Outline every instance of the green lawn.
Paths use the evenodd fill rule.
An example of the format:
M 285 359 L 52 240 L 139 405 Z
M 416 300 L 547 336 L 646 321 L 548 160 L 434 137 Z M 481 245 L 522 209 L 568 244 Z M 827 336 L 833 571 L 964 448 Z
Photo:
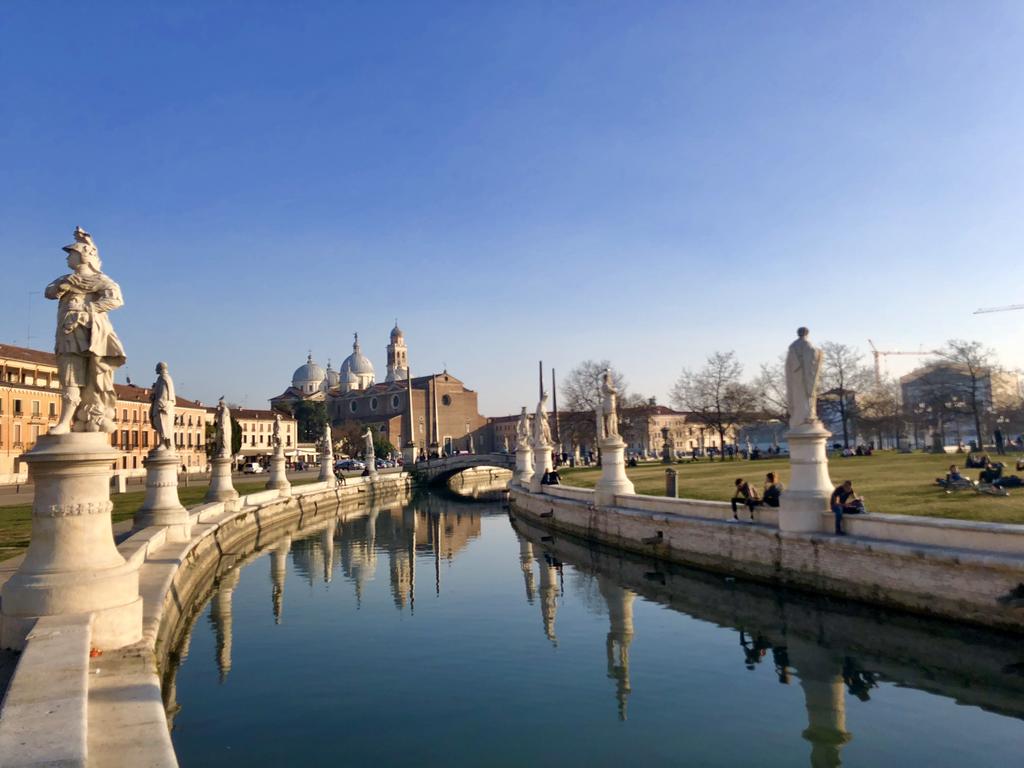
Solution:
M 835 483 L 851 480 L 857 493 L 865 497 L 869 512 L 918 515 L 1004 523 L 1024 523 L 1024 489 L 1010 489 L 1008 497 L 996 497 L 961 491 L 948 495 L 934 483 L 935 478 L 945 475 L 949 465 L 954 462 L 973 479 L 977 479 L 978 470 L 963 470 L 964 455 L 901 454 L 877 451 L 872 457 L 830 458 L 829 474 Z M 735 478 L 742 477 L 762 487 L 767 471 L 776 471 L 784 485 L 790 480 L 788 459 L 737 461 L 684 463 L 673 465 L 679 474 L 679 497 L 725 501 L 731 499 Z M 644 464 L 626 471 L 640 494 L 665 495 L 665 466 L 660 464 Z M 563 484 L 592 488 L 598 479 L 600 470 L 595 468 L 560 469 Z M 1006 466 L 1003 476 L 1013 474 L 1017 455 L 1001 457 Z
M 0 507 L 0 561 L 20 554 L 29 544 L 31 524 L 31 503 Z M 114 523 L 131 518 L 144 501 L 145 490 L 140 490 L 111 496 L 114 505 L 112 515 Z M 209 485 L 205 483 L 179 487 L 179 499 L 186 508 L 202 503 Z M 236 483 L 234 487 L 242 495 L 265 490 L 266 480 Z M 299 485 L 315 482 L 316 478 L 293 481 L 293 485 Z

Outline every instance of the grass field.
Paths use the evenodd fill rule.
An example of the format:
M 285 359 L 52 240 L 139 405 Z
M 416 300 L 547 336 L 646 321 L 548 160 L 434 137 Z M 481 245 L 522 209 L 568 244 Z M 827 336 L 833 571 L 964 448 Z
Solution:
M 964 455 L 900 454 L 889 452 L 878 452 L 868 457 L 839 457 L 830 459 L 829 474 L 835 483 L 851 480 L 857 493 L 864 496 L 869 512 L 918 515 L 1004 523 L 1024 523 L 1024 489 L 1010 489 L 1008 497 L 997 497 L 961 491 L 948 495 L 934 483 L 935 478 L 945 475 L 950 464 L 955 462 L 971 479 L 977 479 L 978 470 L 963 470 Z M 789 484 L 789 462 L 785 458 L 753 461 L 738 460 L 719 462 L 700 461 L 673 465 L 679 474 L 679 497 L 725 501 L 731 498 L 735 479 L 741 477 L 755 483 L 760 490 L 768 470 L 777 472 L 782 482 Z M 626 471 L 640 494 L 665 495 L 665 466 L 661 464 L 644 464 Z M 592 488 L 599 477 L 600 470 L 595 468 L 560 469 L 563 484 Z M 1017 455 L 1000 457 L 1006 465 L 1004 476 L 1013 474 Z
M 31 527 L 31 504 L 16 505 L 0 507 L 0 561 L 18 555 L 28 546 Z M 112 515 L 114 523 L 131 518 L 144 501 L 145 491 L 140 490 L 111 496 L 114 505 Z M 204 483 L 199 485 L 179 486 L 179 499 L 186 508 L 201 503 L 206 494 L 208 484 Z M 265 490 L 266 480 L 236 483 L 234 487 L 242 495 Z M 315 482 L 314 478 L 294 481 L 293 485 Z

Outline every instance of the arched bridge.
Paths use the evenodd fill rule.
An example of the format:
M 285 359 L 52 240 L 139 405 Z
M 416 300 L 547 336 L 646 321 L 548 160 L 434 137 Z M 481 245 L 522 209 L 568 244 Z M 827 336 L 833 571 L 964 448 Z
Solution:
M 407 469 L 421 482 L 428 484 L 440 484 L 457 474 L 471 468 L 495 468 L 513 470 L 515 465 L 514 455 L 505 453 L 480 453 L 476 454 L 459 454 L 446 457 L 430 459 L 416 463 Z

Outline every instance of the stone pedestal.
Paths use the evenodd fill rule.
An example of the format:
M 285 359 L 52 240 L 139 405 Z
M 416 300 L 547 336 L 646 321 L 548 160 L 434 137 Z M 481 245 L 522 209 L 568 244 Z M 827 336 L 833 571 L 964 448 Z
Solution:
M 129 566 L 117 550 L 112 536 L 110 491 L 111 465 L 121 454 L 110 447 L 106 432 L 41 435 L 35 447 L 21 457 L 28 463 L 35 486 L 30 545 L 19 568 L 6 583 L 0 595 L 0 645 L 5 648 L 23 649 L 26 636 L 39 616 L 93 612 L 92 644 L 102 649 L 114 649 L 140 641 L 142 632 L 142 600 L 139 595 L 138 570 Z
M 402 452 L 403 462 L 403 466 L 407 468 L 416 463 L 417 457 L 417 447 L 415 443 L 411 442 L 404 447 Z
M 549 444 L 535 445 L 532 446 L 533 466 L 533 473 L 530 479 L 530 490 L 535 493 L 540 492 L 544 473 L 550 472 L 553 467 L 552 460 L 552 446 Z
M 634 484 L 626 476 L 624 453 L 626 445 L 620 436 L 612 436 L 599 441 L 599 445 L 601 453 L 601 477 L 595 487 L 595 501 L 598 506 L 610 506 L 614 504 L 614 496 L 622 494 L 635 494 Z
M 266 485 L 266 489 L 276 489 L 286 492 L 290 492 L 291 485 L 286 476 L 286 461 L 283 451 L 276 449 L 271 459 L 269 476 Z
M 527 448 L 517 448 L 515 452 L 515 469 L 512 482 L 523 487 L 528 487 L 534 473 L 533 462 L 533 453 L 531 449 Z
M 188 513 L 179 501 L 177 472 L 181 464 L 180 458 L 173 450 L 163 449 L 153 449 L 143 461 L 146 468 L 146 494 L 142 505 L 134 516 L 133 523 L 135 530 L 151 526 L 164 526 L 168 528 L 167 537 L 168 542 L 187 541 L 191 532 Z
M 826 448 L 827 440 L 832 434 L 819 423 L 803 425 L 787 433 L 790 454 L 791 472 L 790 483 L 783 493 L 780 501 L 779 520 L 779 530 L 794 532 L 819 532 L 823 530 L 822 512 L 828 512 L 828 503 L 834 487 L 829 475 Z
M 209 489 L 205 497 L 205 502 L 231 502 L 239 498 L 238 492 L 234 489 L 231 471 L 232 470 L 233 460 L 229 457 L 218 457 L 211 460 L 211 477 Z
M 330 481 L 334 480 L 333 465 L 333 456 L 321 456 L 320 469 L 318 479 L 320 481 Z

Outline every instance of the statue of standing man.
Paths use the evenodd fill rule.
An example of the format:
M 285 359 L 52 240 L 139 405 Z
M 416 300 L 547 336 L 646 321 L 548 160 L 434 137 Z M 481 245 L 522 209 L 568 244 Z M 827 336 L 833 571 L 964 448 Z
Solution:
M 366 431 L 362 436 L 364 440 L 364 456 L 368 466 L 375 461 L 375 451 L 374 447 L 373 432 L 368 426 Z
M 617 390 L 614 385 L 612 371 L 607 367 L 601 376 L 600 389 L 601 398 L 599 439 L 615 437 L 619 437 L 617 413 Z
M 72 272 L 53 281 L 46 287 L 44 295 L 49 299 L 59 300 L 55 350 L 62 392 L 61 418 L 50 430 L 50 434 L 65 434 L 71 432 L 113 432 L 116 426 L 114 421 L 116 398 L 113 382 L 114 371 L 126 362 L 125 351 L 107 316 L 108 312 L 124 305 L 120 287 L 102 272 L 98 250 L 89 234 L 79 227 L 74 232 L 75 242 L 63 248 L 67 255 L 67 263 Z
M 802 426 L 820 424 L 816 412 L 817 387 L 821 369 L 823 353 L 807 340 L 809 331 L 805 326 L 797 329 L 798 337 L 789 347 L 785 365 L 787 401 L 790 414 L 790 429 L 797 429 Z
M 168 372 L 168 365 L 164 362 L 159 362 L 156 367 L 157 379 L 154 383 L 150 395 L 150 419 L 152 426 L 156 433 L 156 450 L 173 450 L 173 444 L 176 400 L 173 382 Z
M 279 413 L 274 415 L 274 421 L 272 435 L 272 440 L 275 450 L 283 445 L 281 436 L 282 418 Z
M 230 458 L 232 454 L 232 428 L 230 411 L 222 396 L 219 400 L 215 413 L 216 445 L 216 458 Z
M 551 445 L 551 433 L 547 418 L 545 406 L 549 396 L 547 392 L 543 391 L 538 402 L 533 424 L 533 437 L 534 447 Z

